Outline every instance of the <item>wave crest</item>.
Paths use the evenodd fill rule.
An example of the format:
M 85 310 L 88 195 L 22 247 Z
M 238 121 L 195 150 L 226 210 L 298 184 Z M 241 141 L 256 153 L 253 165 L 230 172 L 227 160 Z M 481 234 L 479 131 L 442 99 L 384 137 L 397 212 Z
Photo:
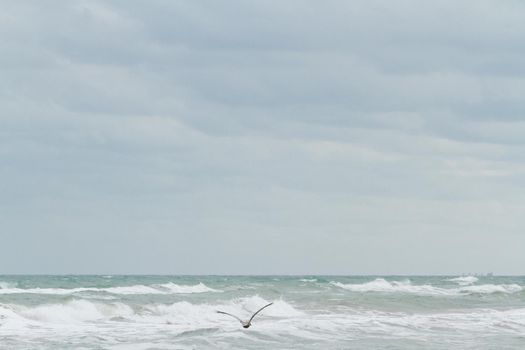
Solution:
M 8 286 L 8 288 L 0 288 L 0 294 L 36 294 L 59 295 L 67 295 L 86 292 L 99 293 L 105 293 L 125 295 L 156 294 L 187 294 L 213 292 L 222 292 L 218 290 L 207 287 L 203 282 L 196 285 L 179 285 L 170 282 L 170 283 L 154 285 L 149 286 L 145 285 L 121 286 L 104 288 L 19 288 L 13 288 Z
M 447 279 L 447 281 L 455 282 L 462 286 L 470 285 L 476 283 L 478 280 L 478 278 L 474 276 L 460 276 L 462 277 L 450 278 L 452 279 Z
M 20 315 L 27 319 L 36 321 L 63 324 L 102 320 L 114 317 L 123 317 L 132 315 L 133 311 L 130 306 L 120 303 L 113 303 L 109 304 L 103 303 L 95 303 L 85 300 L 75 300 L 62 304 L 47 304 L 25 309 L 20 311 Z
M 390 282 L 382 278 L 378 278 L 370 282 L 359 284 L 346 284 L 338 282 L 329 282 L 334 286 L 354 292 L 372 292 L 395 293 L 402 293 L 424 295 L 451 296 L 477 294 L 505 293 L 510 294 L 517 293 L 523 291 L 523 287 L 516 284 L 509 284 L 495 285 L 491 284 L 470 286 L 464 286 L 457 288 L 445 288 L 428 285 L 413 285 L 409 280 L 403 281 L 394 281 Z
M 5 289 L 14 288 L 16 287 L 16 283 L 12 283 L 8 282 L 0 281 L 0 290 Z
M 201 282 L 196 285 L 178 285 L 174 283 L 170 282 L 165 284 L 155 285 L 160 288 L 164 289 L 174 294 L 187 294 L 196 293 L 217 292 L 221 292 L 220 290 L 214 289 L 207 286 Z
M 194 304 L 187 301 L 182 301 L 171 304 L 148 304 L 133 308 L 126 304 L 118 302 L 108 303 L 78 299 L 62 303 L 44 304 L 32 307 L 16 305 L 0 305 L 0 317 L 7 320 L 12 324 L 22 326 L 44 324 L 55 324 L 72 325 L 84 323 L 123 322 L 154 324 L 169 324 L 184 329 L 193 329 L 203 327 L 213 327 L 219 325 L 236 325 L 232 318 L 216 313 L 217 310 L 225 311 L 247 319 L 262 306 L 269 302 L 258 296 L 236 299 L 217 304 Z M 274 318 L 283 318 L 303 315 L 304 314 L 283 300 L 276 300 L 272 306 L 267 308 L 258 318 L 262 315 Z

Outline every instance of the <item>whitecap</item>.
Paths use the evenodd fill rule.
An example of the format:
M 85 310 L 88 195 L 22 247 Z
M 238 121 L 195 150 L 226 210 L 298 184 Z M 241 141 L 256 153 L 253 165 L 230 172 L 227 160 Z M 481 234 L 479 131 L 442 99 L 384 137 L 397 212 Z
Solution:
M 195 304 L 185 301 L 176 302 L 172 304 L 155 304 L 143 306 L 145 311 L 132 317 L 132 321 L 144 323 L 168 324 L 176 328 L 186 329 L 187 328 L 194 329 L 200 327 L 216 327 L 217 325 L 228 327 L 238 327 L 238 323 L 230 317 L 219 314 L 215 311 L 220 310 L 248 319 L 252 313 L 270 302 L 256 295 L 251 297 L 235 299 L 216 304 L 203 303 L 201 304 Z M 263 315 L 270 318 L 279 319 L 300 316 L 304 314 L 284 300 L 275 300 L 273 305 L 265 309 L 263 314 L 258 317 L 258 323 L 269 321 L 267 319 L 259 317 Z
M 153 287 L 144 285 L 135 285 L 131 286 L 123 286 L 104 288 L 96 289 L 92 289 L 92 291 L 106 292 L 112 294 L 131 295 L 138 294 L 136 295 L 145 294 L 166 294 L 165 292 Z
M 179 285 L 172 283 L 167 283 L 165 284 L 149 286 L 145 285 L 121 286 L 102 288 L 28 288 L 4 288 L 0 289 L 0 294 L 36 294 L 59 295 L 67 295 L 85 292 L 103 292 L 113 294 L 125 295 L 156 294 L 186 294 L 195 293 L 216 292 L 220 292 L 220 290 L 213 289 L 208 287 L 202 283 L 195 285 Z
M 146 304 L 133 308 L 129 305 L 119 302 L 108 302 L 79 299 L 72 300 L 62 303 L 48 303 L 35 306 L 5 305 L 0 304 L 0 318 L 2 318 L 2 324 L 9 323 L 11 329 L 40 326 L 57 327 L 78 327 L 83 325 L 113 327 L 127 323 L 138 323 L 158 327 L 164 327 L 168 326 L 174 331 L 184 331 L 214 327 L 238 327 L 237 321 L 215 312 L 221 310 L 235 314 L 242 318 L 248 318 L 263 305 L 270 302 L 258 296 L 251 297 L 234 299 L 216 303 L 191 303 L 187 301 L 181 301 L 170 304 Z M 275 300 L 273 305 L 264 310 L 258 317 L 257 323 L 262 324 L 274 321 L 278 319 L 287 319 L 304 315 L 303 313 L 284 300 Z
M 76 293 L 84 291 L 93 290 L 92 288 L 73 288 L 69 289 L 57 288 L 7 288 L 5 289 L 0 289 L 0 294 L 39 294 L 60 295 L 64 295 Z
M 434 287 L 430 285 L 412 285 L 409 280 L 401 281 L 394 281 L 390 282 L 382 278 L 377 278 L 376 280 L 360 284 L 345 284 L 338 282 L 331 282 L 332 285 L 355 292 L 392 292 L 416 294 L 431 295 L 445 295 L 450 293 L 446 289 Z
M 459 288 L 459 291 L 463 293 L 476 294 L 482 294 L 503 293 L 510 294 L 517 293 L 523 291 L 523 287 L 516 284 L 503 284 L 501 285 L 488 284 L 484 285 L 479 285 L 467 286 Z
M 129 306 L 122 303 L 98 303 L 85 300 L 75 300 L 64 303 L 50 304 L 45 304 L 32 307 L 24 307 L 18 306 L 13 308 L 17 315 L 24 318 L 29 321 L 37 321 L 43 323 L 64 324 L 79 323 L 91 321 L 107 320 L 113 317 L 125 317 L 133 314 L 133 310 Z
M 16 287 L 16 283 L 15 283 L 0 281 L 0 289 L 5 289 L 14 288 Z
M 401 293 L 421 295 L 452 296 L 476 294 L 481 294 L 504 293 L 511 294 L 523 291 L 523 287 L 515 284 L 507 285 L 492 285 L 494 284 L 481 285 L 465 286 L 457 288 L 447 288 L 437 287 L 430 285 L 413 285 L 409 280 L 403 281 L 394 281 L 390 282 L 382 278 L 376 280 L 360 284 L 346 284 L 332 281 L 331 284 L 337 287 L 354 292 L 372 292 L 395 293 Z
M 474 276 L 460 276 L 462 277 L 450 278 L 452 279 L 447 279 L 447 281 L 455 282 L 463 286 L 470 285 L 476 283 L 478 280 L 478 278 Z
M 220 290 L 214 289 L 209 287 L 202 283 L 202 282 L 196 285 L 179 285 L 171 282 L 163 284 L 156 285 L 156 287 L 167 290 L 171 293 L 178 294 L 189 294 L 196 293 L 217 292 L 221 292 Z

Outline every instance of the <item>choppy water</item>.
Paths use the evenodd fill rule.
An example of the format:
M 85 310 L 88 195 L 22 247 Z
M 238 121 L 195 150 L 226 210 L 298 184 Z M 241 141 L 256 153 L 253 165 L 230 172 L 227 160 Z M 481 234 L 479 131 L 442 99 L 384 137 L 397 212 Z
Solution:
M 455 276 L 427 277 L 341 277 L 319 276 L 284 277 L 167 276 L 0 276 L 0 349 L 388 349 L 525 349 L 525 277 L 459 277 Z M 219 309 L 247 319 L 251 313 L 268 302 L 275 302 L 254 319 L 252 328 L 243 329 L 235 319 L 216 313 Z

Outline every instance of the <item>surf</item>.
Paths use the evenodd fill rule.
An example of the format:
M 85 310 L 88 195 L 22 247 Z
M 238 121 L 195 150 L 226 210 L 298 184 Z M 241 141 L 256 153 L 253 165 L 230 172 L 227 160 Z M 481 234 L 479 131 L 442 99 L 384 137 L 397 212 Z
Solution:
M 118 286 L 103 288 L 88 287 L 72 288 L 15 288 L 9 284 L 4 284 L 5 287 L 0 288 L 0 294 L 37 294 L 60 295 L 67 295 L 86 292 L 118 294 L 122 295 L 161 294 L 190 294 L 197 293 L 220 292 L 222 291 L 208 287 L 201 282 L 195 285 L 180 285 L 170 282 L 164 284 L 144 285 Z
M 467 285 L 459 287 L 450 288 L 434 286 L 429 284 L 415 285 L 408 279 L 400 281 L 388 281 L 383 278 L 376 278 L 375 280 L 363 283 L 354 284 L 331 281 L 330 284 L 334 286 L 348 291 L 360 293 L 395 293 L 434 296 L 458 296 L 476 294 L 485 294 L 502 293 L 509 294 L 518 293 L 523 291 L 523 287 L 516 284 L 503 284 L 497 285 L 493 284 L 473 285 Z M 455 279 L 453 280 L 461 283 L 459 284 L 473 283 L 478 280 L 470 279 Z

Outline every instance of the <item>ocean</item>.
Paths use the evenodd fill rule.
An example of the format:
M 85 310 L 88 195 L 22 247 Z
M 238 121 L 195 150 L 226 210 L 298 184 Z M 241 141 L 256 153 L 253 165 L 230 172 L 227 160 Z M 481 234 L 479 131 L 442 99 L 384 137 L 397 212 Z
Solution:
M 0 276 L 0 349 L 131 349 L 135 350 L 158 349 L 400 349 L 525 349 L 525 277 L 467 276 L 163 276 L 128 276 L 108 275 L 86 276 L 65 275 L 51 276 L 10 276 Z M 253 312 L 270 302 L 274 303 L 255 317 L 250 329 L 244 329 L 235 318 L 215 312 L 221 310 L 247 320 Z

